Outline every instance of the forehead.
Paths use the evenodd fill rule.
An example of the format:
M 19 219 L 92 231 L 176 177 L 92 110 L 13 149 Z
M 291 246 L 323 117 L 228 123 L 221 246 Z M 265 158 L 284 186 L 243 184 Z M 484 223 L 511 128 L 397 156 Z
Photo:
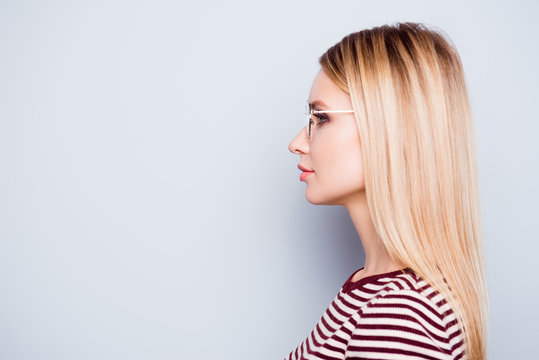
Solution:
M 335 109 L 341 108 L 343 109 L 347 109 L 351 108 L 351 103 L 348 94 L 344 93 L 327 75 L 322 69 L 321 69 L 314 78 L 309 95 L 309 102 L 313 104 L 315 103 L 319 103 L 319 108 L 324 108 L 324 107 L 321 103 L 326 104 L 325 108 Z

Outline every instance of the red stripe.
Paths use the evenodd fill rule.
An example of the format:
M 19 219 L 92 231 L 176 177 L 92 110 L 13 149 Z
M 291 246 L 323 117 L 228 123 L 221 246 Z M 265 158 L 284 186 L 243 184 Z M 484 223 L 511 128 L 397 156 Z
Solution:
M 324 340 L 326 340 L 330 337 L 325 335 L 324 334 L 321 330 L 320 327 L 320 322 L 316 325 L 316 329 L 319 336 L 320 337 Z
M 325 317 L 323 317 L 322 316 L 321 321 L 324 326 L 329 332 L 334 333 L 337 329 L 334 328 L 330 326 L 328 322 L 325 319 Z
M 407 284 L 409 289 L 414 289 L 414 286 L 412 284 L 409 280 L 408 276 L 404 275 L 401 277 L 400 277 L 402 280 L 403 281 Z
M 332 304 L 334 309 L 342 316 L 346 317 L 350 317 L 351 314 L 342 309 L 334 302 Z
M 332 309 L 336 309 L 336 307 L 331 306 L 327 309 L 326 313 L 329 318 L 334 322 L 339 325 L 339 326 L 343 324 L 343 322 L 344 321 L 340 320 L 334 316 L 332 311 L 330 310 Z M 338 312 L 337 310 L 336 312 Z
M 355 306 L 347 301 L 346 299 L 342 298 L 340 299 L 343 304 L 348 307 L 355 310 L 356 309 L 359 307 Z

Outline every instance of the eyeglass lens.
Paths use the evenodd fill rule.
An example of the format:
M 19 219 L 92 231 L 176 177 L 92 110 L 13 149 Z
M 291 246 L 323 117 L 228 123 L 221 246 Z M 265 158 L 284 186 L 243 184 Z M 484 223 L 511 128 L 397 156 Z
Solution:
M 305 106 L 305 111 L 307 122 L 307 129 L 308 137 L 310 137 L 311 131 L 311 109 L 310 104 L 307 99 Z

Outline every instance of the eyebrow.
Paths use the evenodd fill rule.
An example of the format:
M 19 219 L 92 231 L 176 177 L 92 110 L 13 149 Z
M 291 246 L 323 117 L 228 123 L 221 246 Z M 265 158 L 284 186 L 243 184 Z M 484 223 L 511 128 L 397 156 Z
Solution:
M 310 106 L 314 109 L 317 109 L 323 107 L 327 109 L 329 108 L 323 101 L 319 100 L 314 100 L 316 101 L 310 102 Z

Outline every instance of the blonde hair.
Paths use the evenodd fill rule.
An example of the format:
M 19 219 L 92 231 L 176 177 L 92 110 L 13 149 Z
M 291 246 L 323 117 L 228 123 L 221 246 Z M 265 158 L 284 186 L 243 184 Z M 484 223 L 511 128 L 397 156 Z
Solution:
M 393 260 L 409 267 L 440 293 L 450 305 L 463 336 L 465 359 L 486 359 L 489 307 L 484 265 L 475 140 L 472 115 L 460 57 L 452 42 L 438 30 L 431 30 L 422 24 L 406 22 L 372 28 L 349 34 L 318 58 L 322 69 L 338 87 L 350 96 L 355 115 L 362 151 L 367 202 L 374 226 L 384 245 Z

